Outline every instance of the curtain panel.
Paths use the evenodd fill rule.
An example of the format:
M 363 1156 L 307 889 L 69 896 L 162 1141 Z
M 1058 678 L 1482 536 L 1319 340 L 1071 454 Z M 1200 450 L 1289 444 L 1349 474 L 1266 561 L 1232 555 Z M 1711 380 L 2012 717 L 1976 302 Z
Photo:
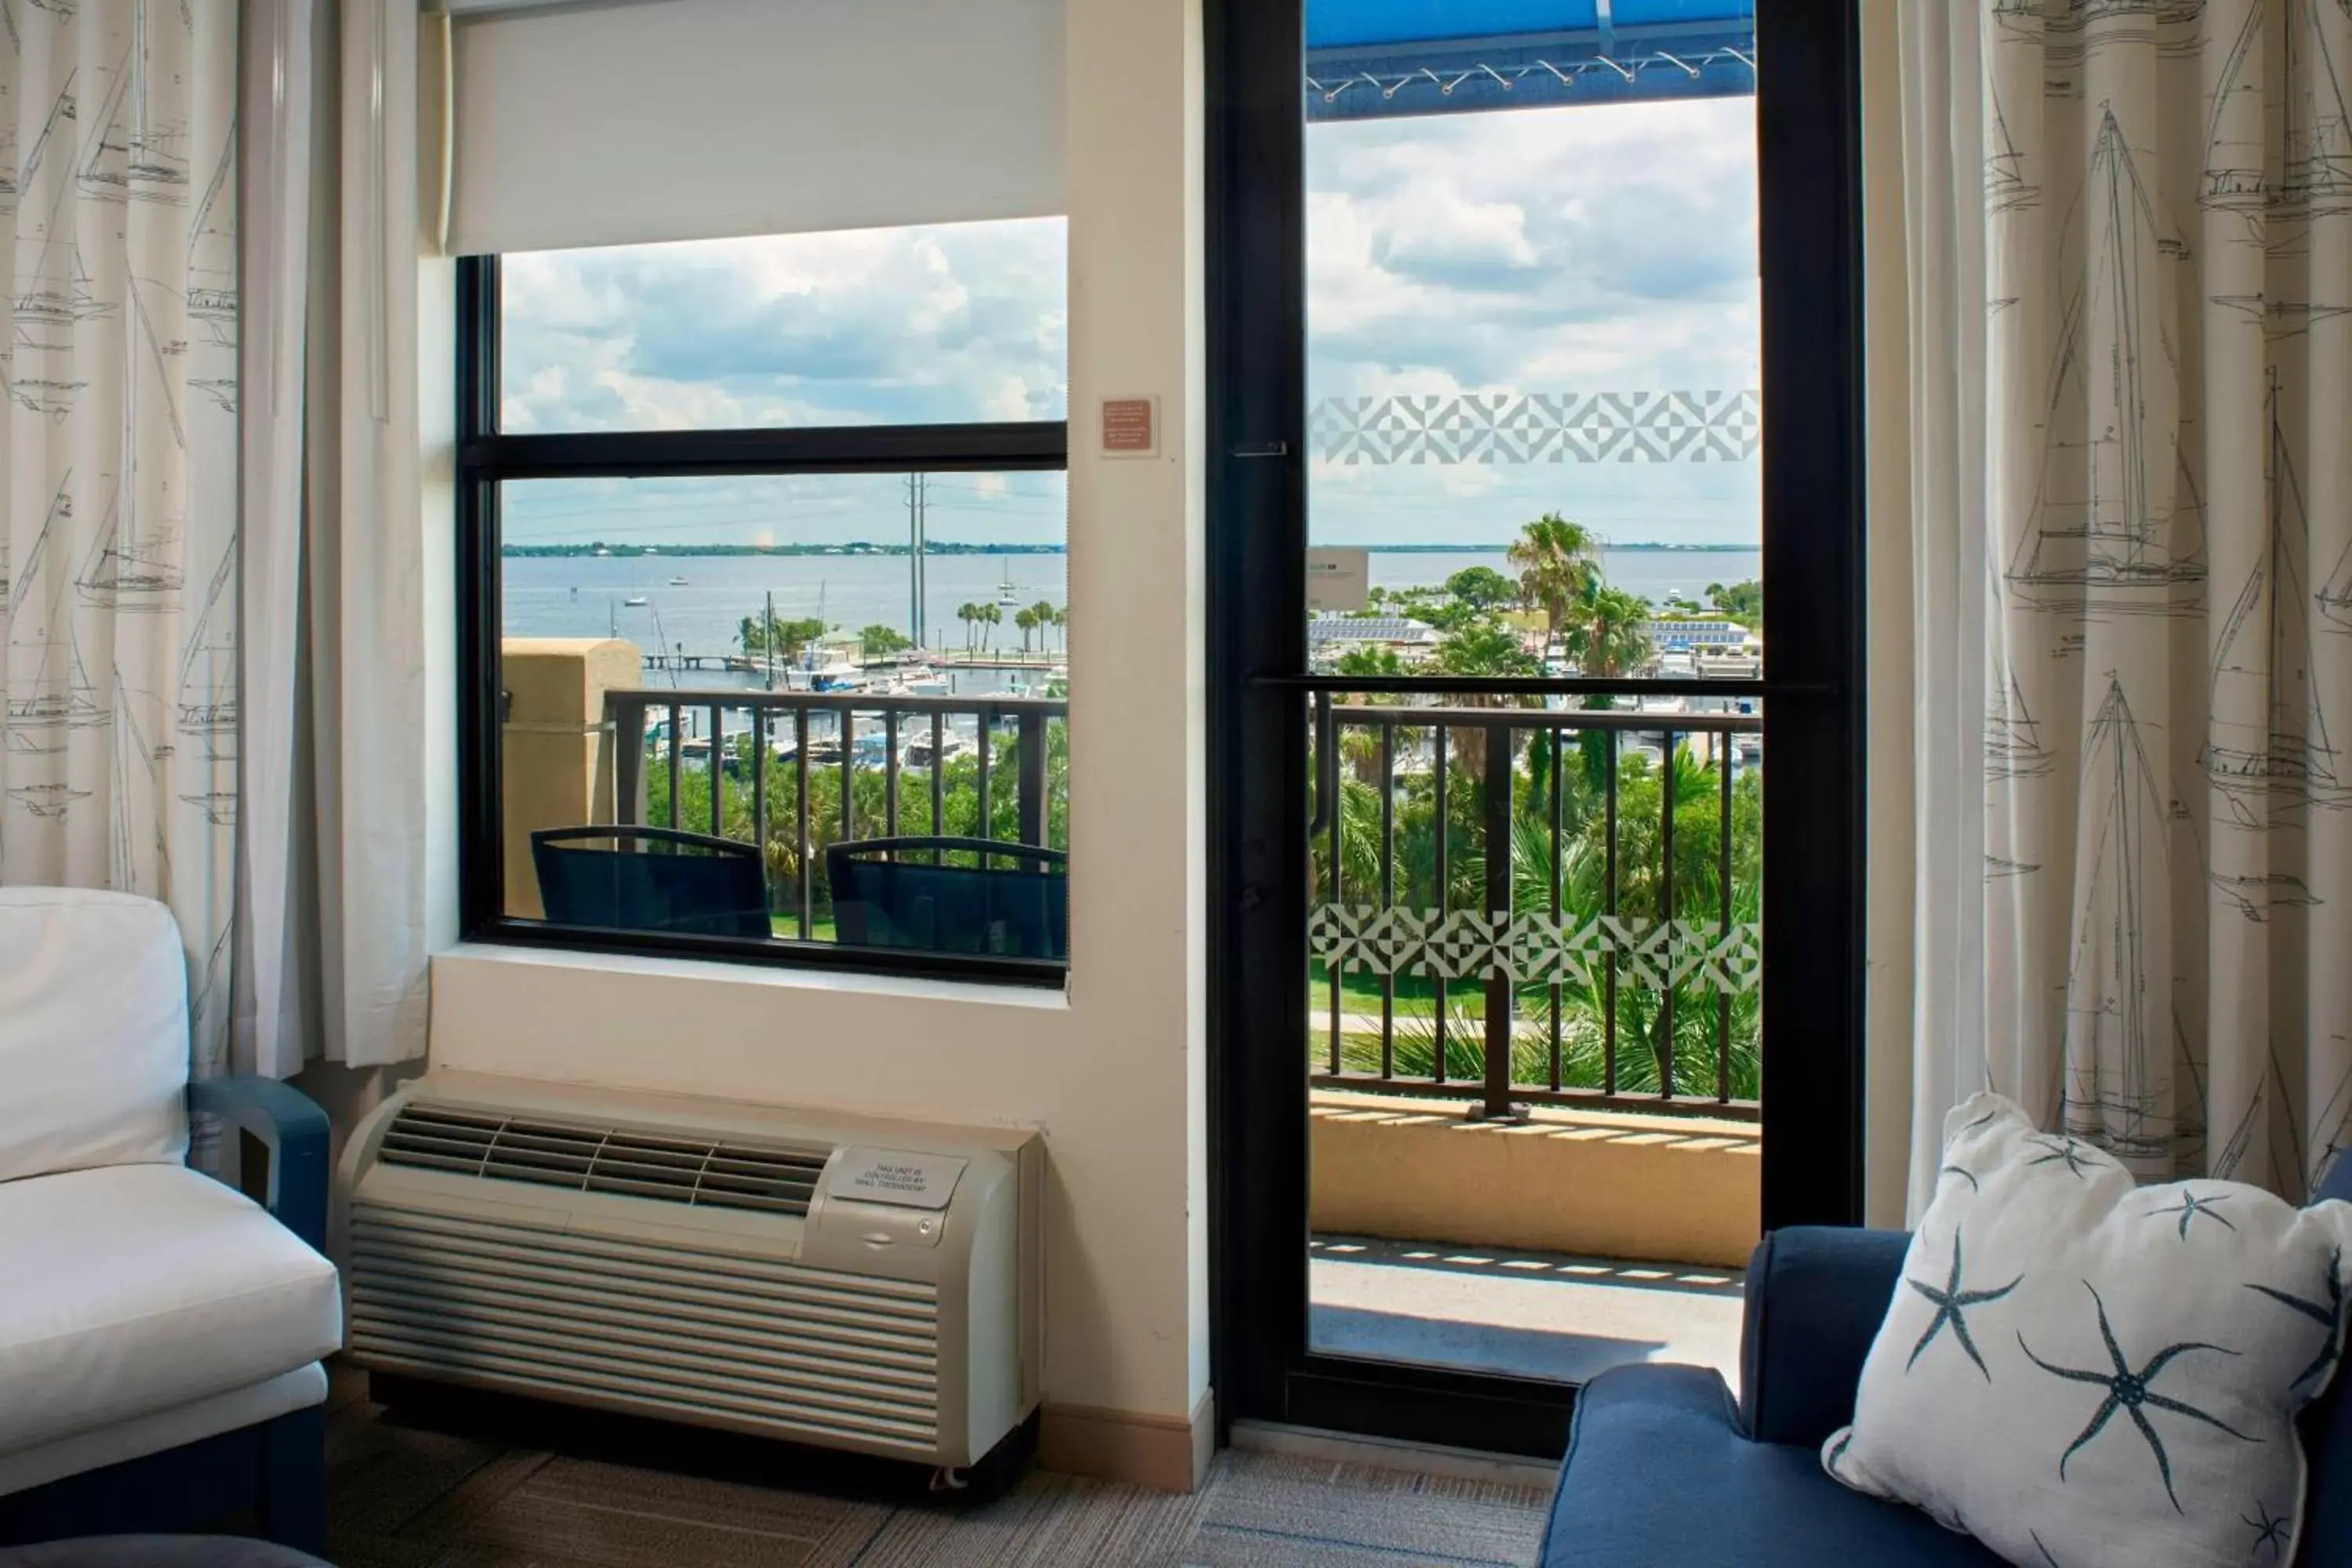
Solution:
M 118 889 L 156 898 L 173 910 L 189 949 L 194 1074 L 218 1073 L 228 1061 L 239 745 L 237 7 L 85 0 L 78 5 L 11 6 L 0 47 L 0 107 L 9 135 L 0 155 L 0 255 L 12 268 L 5 289 L 6 425 L 0 428 L 0 881 Z
M 2352 9 L 2337 0 L 2240 0 L 2116 7 L 2066 0 L 1954 0 L 1905 8 L 1914 436 L 1919 720 L 1919 973 L 1983 974 L 1980 998 L 1916 1009 L 1912 1202 L 1916 1213 L 1935 1182 L 1934 1128 L 1958 1096 L 1981 1083 L 2014 1096 L 2043 1124 L 2099 1143 L 2150 1179 L 2198 1173 L 2255 1182 L 2299 1200 L 2352 1136 Z M 1965 916 L 1964 868 L 1934 862 L 1931 791 L 1981 807 L 1981 924 Z
M 313 1058 L 365 1068 L 422 1058 L 425 1049 L 428 939 L 425 533 L 420 489 L 420 357 L 447 363 L 447 344 L 419 345 L 419 259 L 438 248 L 425 234 L 419 178 L 420 94 L 438 104 L 438 63 L 420 76 L 420 19 L 415 0 L 247 0 L 249 210 L 245 263 L 253 300 L 247 339 L 245 557 L 247 731 L 237 1058 L 265 1074 L 289 1075 Z

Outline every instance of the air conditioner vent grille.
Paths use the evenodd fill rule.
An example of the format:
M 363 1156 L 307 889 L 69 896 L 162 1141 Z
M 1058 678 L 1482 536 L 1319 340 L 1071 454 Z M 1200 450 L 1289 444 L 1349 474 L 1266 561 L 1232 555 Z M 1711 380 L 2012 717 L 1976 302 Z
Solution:
M 688 1205 L 806 1215 L 831 1150 L 824 1147 L 764 1147 L 724 1141 L 658 1136 L 611 1127 L 461 1111 L 413 1103 L 397 1112 L 380 1146 L 379 1160 L 385 1164 L 638 1197 Z

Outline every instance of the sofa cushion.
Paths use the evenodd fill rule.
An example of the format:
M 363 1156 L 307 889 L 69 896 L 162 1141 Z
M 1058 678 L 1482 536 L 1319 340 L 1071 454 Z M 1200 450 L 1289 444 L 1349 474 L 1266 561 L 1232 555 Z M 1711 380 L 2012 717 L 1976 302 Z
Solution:
M 0 1182 L 56 1172 L 140 1162 L 177 1163 L 186 1152 L 184 1094 L 189 1047 L 185 961 L 176 923 L 163 905 L 125 894 L 79 889 L 0 888 Z
M 1750 1441 L 1738 1433 L 1730 1393 L 1714 1370 L 1665 1364 L 1614 1368 L 1584 1385 L 1576 1403 L 1573 1428 L 1541 1559 L 1545 1568 L 1626 1568 L 1653 1563 L 1682 1568 L 1998 1568 L 1999 1560 L 1969 1539 L 1947 1531 L 1916 1510 L 1867 1498 L 1828 1480 L 1812 1448 Z
M 1829 1439 L 1823 1458 L 1834 1478 L 1878 1497 L 1907 1500 L 1984 1541 L 2014 1564 L 2236 1567 L 2255 1552 L 2291 1560 L 2307 1490 L 2294 1417 L 2327 1387 L 2345 1340 L 2346 1258 L 2352 1258 L 2352 1205 L 2326 1201 L 2302 1210 L 2255 1186 L 2203 1179 L 2142 1187 L 2116 1160 L 2068 1136 L 2042 1134 L 2011 1101 L 1981 1093 L 1956 1109 L 1948 1122 L 1941 1182 L 1913 1240 L 1888 1314 L 1861 1373 L 1853 1426 Z
M 341 1309 L 335 1269 L 244 1195 L 180 1165 L 140 1164 L 33 1177 L 0 1184 L 0 1416 L 1 1455 L 275 1378 L 331 1353 L 341 1342 Z

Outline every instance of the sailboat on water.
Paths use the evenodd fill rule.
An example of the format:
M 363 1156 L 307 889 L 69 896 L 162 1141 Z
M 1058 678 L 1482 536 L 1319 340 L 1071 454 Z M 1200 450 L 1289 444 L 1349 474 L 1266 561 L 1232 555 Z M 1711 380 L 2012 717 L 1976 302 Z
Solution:
M 2298 804 L 2345 804 L 2341 759 L 2329 734 L 2315 679 L 2303 555 L 2306 535 L 2304 498 L 2280 419 L 2275 373 L 2269 391 L 2270 440 L 2265 461 L 2266 501 L 2263 546 L 2225 617 L 2213 658 L 2208 738 L 2198 759 L 2210 782 L 2233 799 L 2249 823 L 2260 818 L 2247 807 L 2248 797 L 2261 792 Z

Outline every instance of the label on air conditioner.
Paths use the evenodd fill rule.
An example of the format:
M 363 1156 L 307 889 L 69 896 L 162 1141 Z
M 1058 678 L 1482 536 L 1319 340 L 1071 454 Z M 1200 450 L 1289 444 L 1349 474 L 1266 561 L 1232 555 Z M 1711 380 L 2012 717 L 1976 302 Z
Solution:
M 961 1157 L 854 1147 L 842 1150 L 828 1177 L 827 1193 L 834 1197 L 934 1210 L 946 1208 L 969 1162 Z

